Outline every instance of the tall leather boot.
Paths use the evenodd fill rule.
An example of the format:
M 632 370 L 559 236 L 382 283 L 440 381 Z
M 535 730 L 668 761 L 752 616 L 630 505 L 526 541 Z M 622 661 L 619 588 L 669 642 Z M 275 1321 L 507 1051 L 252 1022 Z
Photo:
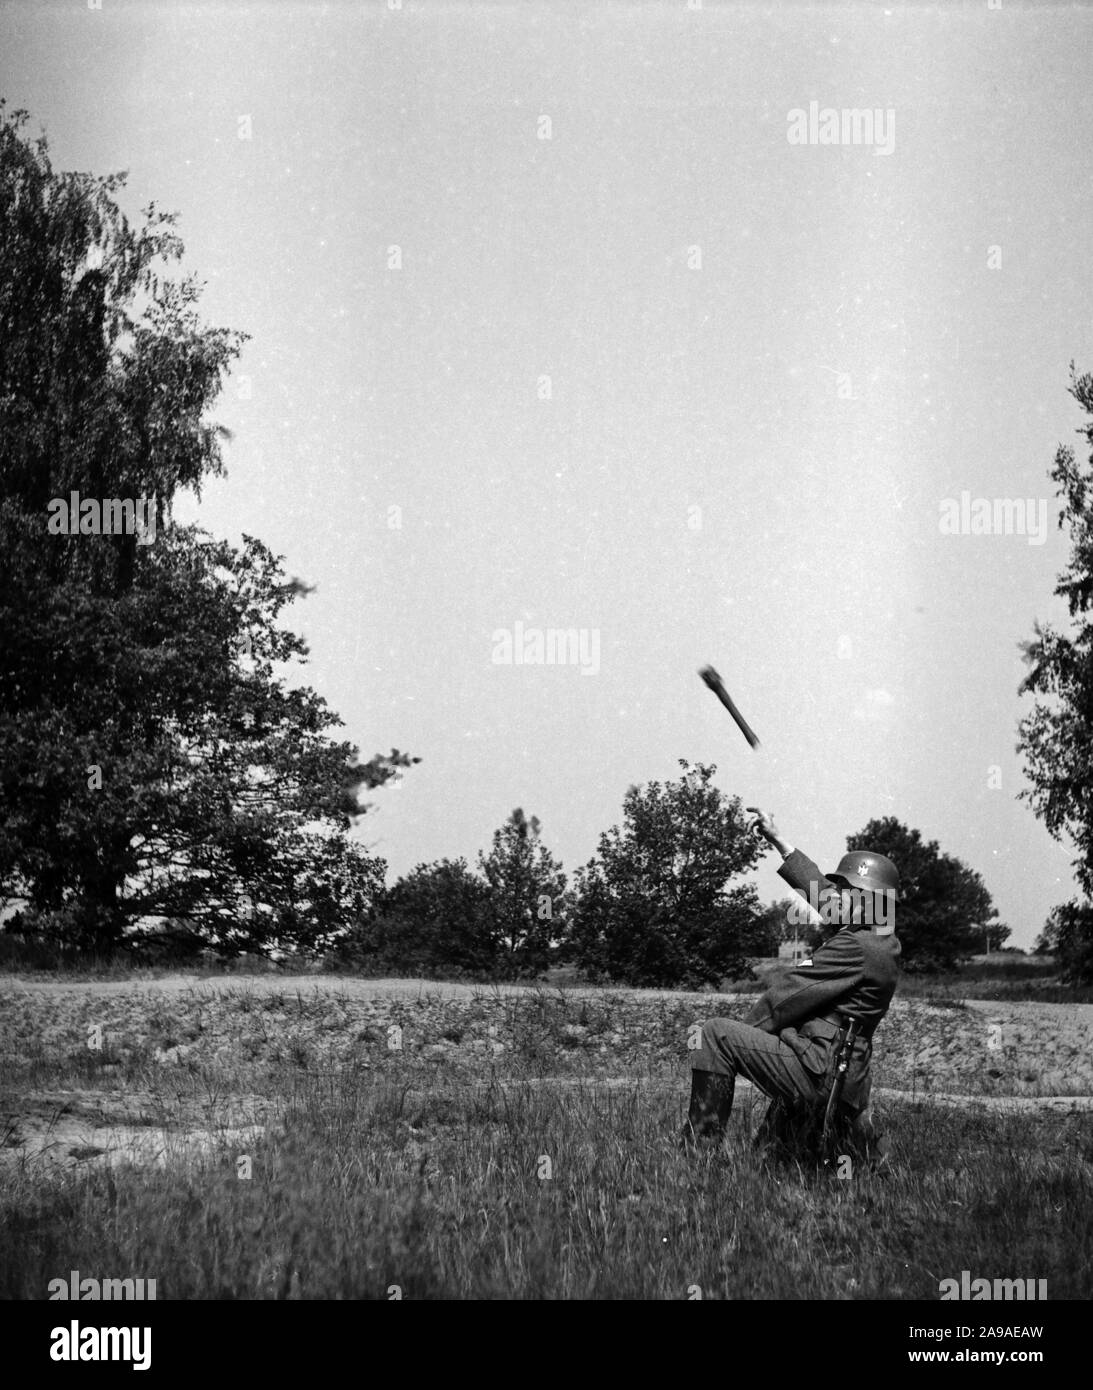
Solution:
M 688 1149 L 695 1147 L 698 1142 L 705 1140 L 718 1140 L 723 1136 L 732 1107 L 736 1077 L 730 1075 L 697 1070 L 692 1070 L 692 1089 L 688 1117 L 680 1137 L 681 1148 Z

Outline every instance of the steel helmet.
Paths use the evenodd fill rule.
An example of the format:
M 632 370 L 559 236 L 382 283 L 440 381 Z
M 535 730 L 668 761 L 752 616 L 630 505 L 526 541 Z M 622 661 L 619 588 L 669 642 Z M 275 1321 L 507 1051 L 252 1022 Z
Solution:
M 858 850 L 849 852 L 841 858 L 837 867 L 828 877 L 842 880 L 852 887 L 868 891 L 893 893 L 898 899 L 900 882 L 898 870 L 893 862 L 887 857 L 871 851 Z

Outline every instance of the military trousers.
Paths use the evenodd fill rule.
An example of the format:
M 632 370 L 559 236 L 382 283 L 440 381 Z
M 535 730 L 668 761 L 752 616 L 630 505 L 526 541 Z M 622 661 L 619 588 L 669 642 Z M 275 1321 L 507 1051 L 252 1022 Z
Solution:
M 780 1099 L 792 1106 L 816 1104 L 824 1096 L 825 1078 L 817 1076 L 804 1067 L 796 1052 L 775 1035 L 729 1018 L 713 1018 L 702 1024 L 701 1045 L 690 1054 L 692 1070 L 711 1072 L 731 1077 L 742 1075 L 772 1099 Z

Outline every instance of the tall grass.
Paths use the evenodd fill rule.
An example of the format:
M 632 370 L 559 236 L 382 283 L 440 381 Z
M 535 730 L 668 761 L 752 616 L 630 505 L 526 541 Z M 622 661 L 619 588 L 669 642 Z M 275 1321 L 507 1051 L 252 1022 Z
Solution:
M 843 1180 L 808 1166 L 774 1167 L 750 1148 L 754 1116 L 742 1101 L 724 1147 L 689 1159 L 676 1149 L 684 1085 L 511 1081 L 485 1075 L 468 1083 L 398 1057 L 382 1076 L 344 1068 L 324 1073 L 289 1071 L 267 1077 L 267 1091 L 282 1102 L 283 1127 L 252 1148 L 253 1177 L 237 1177 L 237 1153 L 225 1146 L 201 1163 L 151 1172 L 122 1167 L 44 1185 L 27 1171 L 4 1194 L 0 1248 L 0 1298 L 44 1298 L 49 1280 L 69 1275 L 156 1278 L 160 1298 L 641 1298 L 937 1298 L 939 1281 L 967 1269 L 977 1276 L 1046 1278 L 1051 1299 L 1086 1297 L 1093 1254 L 1093 1141 L 1087 1117 L 1010 1118 L 900 1104 L 881 1116 L 893 1135 L 893 1168 L 887 1177 L 862 1170 Z

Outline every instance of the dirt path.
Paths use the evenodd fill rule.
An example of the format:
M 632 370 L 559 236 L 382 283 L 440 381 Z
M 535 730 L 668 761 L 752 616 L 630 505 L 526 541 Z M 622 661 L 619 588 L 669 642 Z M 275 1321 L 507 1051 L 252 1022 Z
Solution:
M 1000 1115 L 1053 1111 L 1062 1115 L 1082 1111 L 1093 1113 L 1093 1095 L 958 1095 L 950 1091 L 901 1091 L 889 1086 L 875 1086 L 872 1094 L 886 1101 L 920 1102 L 924 1105 L 944 1105 L 948 1108 L 969 1109 L 975 1106 Z M 590 1087 L 594 1090 L 623 1091 L 628 1087 L 643 1087 L 655 1090 L 684 1092 L 683 1080 L 672 1077 L 623 1076 L 535 1076 L 520 1080 L 498 1081 L 498 1086 L 557 1086 Z M 762 1093 L 742 1076 L 737 1079 L 737 1095 L 762 1099 Z
M 872 1094 L 880 1099 L 962 1108 L 979 1107 L 995 1113 L 1033 1113 L 1048 1110 L 1059 1113 L 1093 1112 L 1093 1096 L 975 1096 L 954 1093 L 875 1087 Z M 504 1081 L 495 1084 L 514 1087 L 550 1085 L 614 1090 L 638 1087 L 683 1092 L 683 1080 L 672 1078 L 612 1077 L 577 1077 L 557 1076 Z M 737 1080 L 737 1093 L 745 1097 L 752 1094 L 759 1098 L 761 1093 L 744 1078 Z
M 879 1087 L 873 1093 L 881 1098 L 967 1109 L 977 1107 L 997 1113 L 1024 1113 L 1050 1111 L 1060 1113 L 1093 1112 L 1093 1096 L 973 1096 L 942 1092 L 915 1092 Z

